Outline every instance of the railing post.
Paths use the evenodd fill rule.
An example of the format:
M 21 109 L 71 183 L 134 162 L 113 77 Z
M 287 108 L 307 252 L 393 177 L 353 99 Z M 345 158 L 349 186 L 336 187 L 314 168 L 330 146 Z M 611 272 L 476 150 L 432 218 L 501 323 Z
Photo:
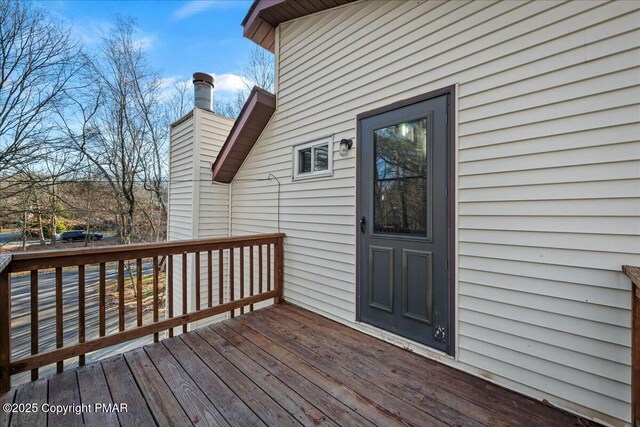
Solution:
M 634 426 L 640 426 L 640 282 L 635 281 L 632 285 L 632 314 L 633 318 L 632 323 L 632 407 L 632 421 Z
M 277 293 L 277 295 L 274 300 L 276 304 L 284 302 L 283 287 L 283 244 L 283 237 L 278 237 L 275 245 L 274 246 L 274 274 L 275 272 L 274 288 Z
M 0 256 L 0 395 L 8 392 L 11 386 L 10 364 L 11 356 L 11 294 L 9 273 L 7 267 L 11 261 L 11 256 Z
M 632 329 L 631 358 L 632 362 L 631 379 L 631 385 L 632 397 L 631 401 L 632 413 L 632 426 L 640 426 L 640 267 L 624 265 L 623 272 L 631 279 L 632 317 Z

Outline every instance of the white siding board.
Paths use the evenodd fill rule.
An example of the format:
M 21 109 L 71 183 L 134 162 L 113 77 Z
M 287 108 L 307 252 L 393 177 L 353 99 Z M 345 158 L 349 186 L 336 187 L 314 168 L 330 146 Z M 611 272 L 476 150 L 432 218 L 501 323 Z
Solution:
M 599 323 L 627 328 L 631 321 L 631 317 L 628 309 L 600 306 L 582 301 L 573 301 L 529 293 L 524 300 L 522 292 L 497 288 L 485 285 L 481 285 L 460 281 L 459 293 L 469 297 L 480 298 L 491 301 L 534 309 L 542 313 L 551 313 Z
M 522 292 L 560 298 L 564 300 L 581 301 L 589 303 L 617 308 L 630 309 L 630 302 L 626 291 L 618 289 L 611 289 L 594 286 L 590 286 L 579 283 L 572 283 L 528 277 L 524 277 L 478 270 L 464 269 L 460 271 L 459 281 L 505 289 L 509 289 Z
M 629 160 L 621 161 L 609 161 L 605 156 L 602 163 L 595 163 L 598 161 L 592 157 L 585 164 L 575 165 L 545 167 L 538 167 L 535 162 L 529 164 L 530 169 L 519 169 L 515 171 L 502 170 L 471 173 L 459 176 L 459 188 L 479 188 L 508 186 L 530 184 L 571 183 L 580 182 L 636 179 L 640 177 L 640 169 L 637 161 L 632 158 L 640 155 L 640 144 L 636 144 L 638 148 L 635 152 L 629 155 Z M 524 165 L 523 159 L 514 158 L 512 163 L 519 164 Z M 475 170 L 482 169 L 473 163 L 469 169 Z M 610 150 L 615 153 L 615 146 Z M 515 168 L 518 166 L 514 165 L 508 168 Z M 465 169 L 461 163 L 461 169 Z M 495 162 L 503 164 L 505 162 Z M 609 155 L 605 152 L 604 156 Z M 494 163 L 496 167 L 500 166 Z
M 461 344 L 464 343 L 463 350 L 474 354 L 468 354 L 468 359 L 479 367 L 485 369 L 489 367 L 493 370 L 498 370 L 497 374 L 512 378 L 516 381 L 526 384 L 532 384 L 538 389 L 567 400 L 576 401 L 576 394 L 580 395 L 581 404 L 594 410 L 601 412 L 610 408 L 621 412 L 628 406 L 628 402 L 612 398 L 608 395 L 593 391 L 583 382 L 586 377 L 584 374 L 580 375 L 574 370 L 559 367 L 555 364 L 507 348 L 494 345 L 488 342 L 460 336 Z M 481 361 L 472 355 L 480 356 L 486 360 Z M 628 389 L 630 388 L 620 385 L 616 389 Z M 497 356 L 489 357 L 480 355 L 494 354 Z M 535 363 L 536 370 L 532 370 L 532 363 Z M 575 386 L 575 382 L 583 383 Z M 532 373 L 536 374 L 531 379 Z M 603 390 L 605 394 L 609 390 Z M 581 378 L 578 381 L 574 378 Z
M 619 425 L 629 420 L 629 284 L 619 271 L 621 263 L 640 264 L 640 72 L 640 6 L 633 2 L 408 2 L 359 2 L 280 25 L 278 109 L 232 183 L 231 234 L 285 231 L 285 299 L 348 324 L 355 319 L 355 153 L 359 141 L 344 160 L 335 153 L 340 138 L 354 138 L 357 113 L 458 82 L 459 254 L 458 261 L 460 341 L 455 365 L 574 411 Z M 292 145 L 333 134 L 334 174 L 331 178 L 292 182 L 291 175 Z M 272 182 L 255 182 L 273 173 L 281 183 L 279 207 L 277 189 Z
M 557 369 L 564 372 L 563 376 L 558 378 L 570 383 L 567 379 L 572 375 L 593 383 L 593 385 L 583 384 L 583 386 L 595 389 L 601 394 L 606 395 L 611 392 L 619 400 L 625 402 L 628 397 L 626 393 L 628 389 L 628 370 L 619 370 L 617 365 L 602 359 L 539 342 L 533 347 L 529 340 L 516 335 L 506 334 L 494 330 L 463 323 L 461 327 L 461 335 L 471 340 L 475 336 L 483 336 L 487 342 L 501 347 L 510 348 L 520 353 L 539 358 L 547 362 L 552 362 L 547 365 L 549 369 Z M 565 365 L 560 363 L 556 364 L 556 360 L 571 360 L 571 364 Z M 592 371 L 593 365 L 599 365 L 602 369 L 596 372 Z M 620 380 L 609 378 L 616 375 Z M 624 391 L 625 395 L 618 394 L 620 390 Z
M 526 202 L 520 201 L 504 201 L 472 202 L 461 205 L 458 211 L 460 216 L 470 215 L 477 216 L 550 216 L 562 215 L 571 217 L 582 216 L 597 217 L 595 216 L 634 217 L 640 216 L 640 206 L 637 199 L 632 198 L 605 199 L 600 203 L 594 203 L 591 199 L 583 200 L 566 200 L 530 201 Z
M 620 268 L 620 262 L 632 265 L 638 261 L 638 255 L 619 253 L 608 253 L 595 250 L 589 251 L 584 251 L 509 245 L 473 243 L 464 242 L 460 244 L 459 254 L 464 255 L 489 258 L 546 264 L 586 268 L 590 269 L 607 270 L 618 272 Z
M 558 360 L 562 361 L 571 360 L 571 364 L 567 367 L 576 369 L 584 372 L 588 375 L 596 375 L 625 385 L 629 385 L 629 370 L 621 367 L 621 365 L 602 358 L 598 358 L 592 355 L 582 353 L 542 342 L 536 341 L 536 345 L 531 345 L 530 338 L 503 332 L 495 329 L 482 327 L 471 323 L 461 322 L 460 327 L 460 334 L 472 338 L 475 336 L 487 336 L 487 340 L 502 347 L 508 347 L 512 346 L 519 352 L 550 361 Z M 593 372 L 592 369 L 594 365 L 601 366 L 599 371 Z M 618 388 L 618 384 L 613 383 L 613 388 Z M 625 396 L 621 396 L 621 397 L 623 401 Z

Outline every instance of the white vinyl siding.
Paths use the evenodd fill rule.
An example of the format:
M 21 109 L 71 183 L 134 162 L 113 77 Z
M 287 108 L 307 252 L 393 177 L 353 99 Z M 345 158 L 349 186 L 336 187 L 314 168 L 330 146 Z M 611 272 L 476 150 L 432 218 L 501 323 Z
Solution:
M 202 109 L 194 109 L 191 117 L 171 129 L 170 160 L 171 158 L 169 204 L 169 240 L 176 240 L 218 237 L 229 236 L 229 186 L 224 184 L 211 184 L 211 167 L 225 141 L 234 121 Z M 174 314 L 182 314 L 182 256 L 174 256 Z M 195 311 L 195 254 L 189 254 L 187 258 L 187 311 Z M 207 253 L 201 253 L 200 258 L 200 299 L 202 308 L 206 307 L 208 302 L 208 278 Z M 215 251 L 212 255 L 212 296 L 214 304 L 217 304 L 219 284 L 218 274 L 219 256 Z M 225 273 L 224 281 L 228 276 L 227 257 L 224 257 Z M 213 318 L 189 327 L 196 327 L 218 319 Z M 183 197 L 183 193 L 190 194 L 190 198 Z M 174 164 L 180 167 L 175 169 Z
M 636 2 L 560 2 L 374 1 L 355 3 L 282 24 L 278 30 L 278 109 L 232 184 L 232 235 L 282 230 L 286 235 L 284 268 L 286 300 L 347 323 L 355 320 L 356 183 L 355 156 L 358 140 L 345 159 L 335 155 L 333 177 L 292 182 L 292 146 L 331 134 L 336 152 L 341 138 L 355 138 L 356 114 L 457 83 L 457 112 L 458 318 L 456 366 L 567 409 L 617 426 L 630 421 L 630 284 L 620 272 L 621 264 L 640 264 L 640 5 Z M 281 181 L 279 214 L 275 181 L 261 181 L 271 173 Z
M 193 174 L 192 162 L 193 150 L 193 119 L 189 118 L 181 123 L 171 128 L 170 147 L 170 180 L 169 203 L 168 240 L 177 240 L 191 238 L 192 234 L 191 222 L 193 198 L 192 184 Z

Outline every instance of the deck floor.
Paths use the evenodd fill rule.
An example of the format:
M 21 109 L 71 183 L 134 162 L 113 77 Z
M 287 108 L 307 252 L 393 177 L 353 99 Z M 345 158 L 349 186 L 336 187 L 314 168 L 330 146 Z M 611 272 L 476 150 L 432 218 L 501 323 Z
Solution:
M 42 412 L 8 414 L 0 410 L 0 425 L 53 426 L 93 425 L 162 426 L 212 425 L 331 426 L 437 426 L 445 425 L 546 426 L 594 425 L 586 421 L 490 383 L 371 337 L 289 304 L 282 304 L 250 313 L 88 365 L 14 388 L 1 398 L 2 402 L 71 405 L 88 404 L 92 410 L 77 414 L 55 415 Z M 127 412 L 104 412 L 95 403 L 127 403 Z

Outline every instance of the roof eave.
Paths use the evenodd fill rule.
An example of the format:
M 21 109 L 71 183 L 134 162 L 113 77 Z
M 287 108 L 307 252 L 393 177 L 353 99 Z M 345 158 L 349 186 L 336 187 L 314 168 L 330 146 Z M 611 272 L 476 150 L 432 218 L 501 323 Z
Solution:
M 274 95 L 258 87 L 254 87 L 243 107 L 217 157 L 212 166 L 212 181 L 226 183 L 232 182 L 240 167 L 253 147 L 275 111 L 276 104 Z M 248 128 L 247 124 L 251 124 L 251 128 Z

